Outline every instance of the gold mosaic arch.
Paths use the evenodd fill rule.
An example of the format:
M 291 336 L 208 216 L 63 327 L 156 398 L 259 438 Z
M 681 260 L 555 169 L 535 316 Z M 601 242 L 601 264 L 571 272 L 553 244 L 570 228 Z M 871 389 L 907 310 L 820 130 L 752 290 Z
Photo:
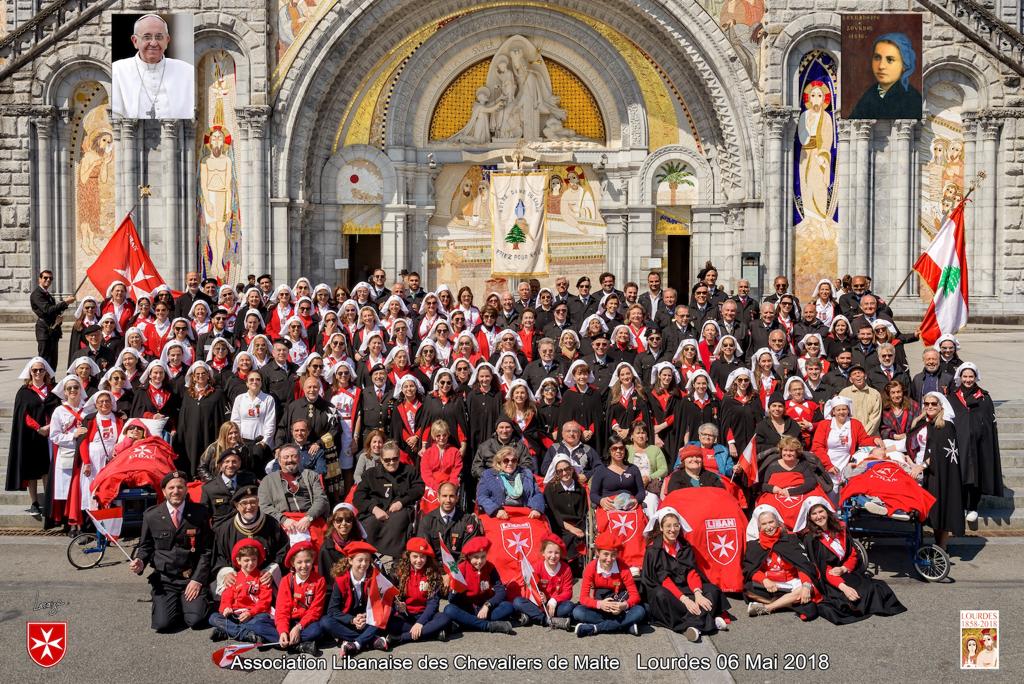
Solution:
M 639 46 L 620 32 L 580 12 L 533 1 L 510 2 L 499 0 L 449 14 L 416 30 L 389 51 L 362 79 L 344 111 L 334 137 L 332 153 L 342 146 L 366 144 L 382 148 L 390 95 L 407 61 L 420 46 L 441 29 L 453 21 L 479 11 L 500 7 L 539 7 L 568 16 L 587 25 L 602 35 L 622 55 L 638 84 L 643 98 L 648 122 L 648 148 L 651 152 L 663 146 L 683 143 L 680 127 L 688 128 L 699 151 L 703 153 L 702 141 L 687 106 L 675 85 L 669 78 Z M 331 5 L 338 0 L 320 0 Z M 285 73 L 275 73 L 282 81 Z
M 567 118 L 563 125 L 585 138 L 605 143 L 605 125 L 596 99 L 580 78 L 567 68 L 546 55 L 543 62 L 547 67 L 551 78 L 553 94 L 559 98 L 559 106 L 566 110 Z M 466 125 L 470 118 L 477 88 L 485 84 L 492 58 L 486 58 L 469 67 L 451 82 L 438 101 L 432 114 L 429 132 L 429 141 L 442 141 L 454 135 Z

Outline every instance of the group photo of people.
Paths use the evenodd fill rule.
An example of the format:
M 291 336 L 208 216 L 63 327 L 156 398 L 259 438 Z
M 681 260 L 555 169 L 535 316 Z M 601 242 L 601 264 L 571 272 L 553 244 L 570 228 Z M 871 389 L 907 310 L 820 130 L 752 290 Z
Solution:
M 687 291 L 668 288 L 660 271 L 625 284 L 607 272 L 577 279 L 523 280 L 510 292 L 481 292 L 439 284 L 428 292 L 418 273 L 389 274 L 379 267 L 351 289 L 301 278 L 286 284 L 265 273 L 236 286 L 189 272 L 179 293 L 163 286 L 141 297 L 117 280 L 100 296 L 54 297 L 51 271 L 41 271 L 32 299 L 39 351 L 24 367 L 14 401 L 6 489 L 29 492 L 32 514 L 71 537 L 96 530 L 96 518 L 123 486 L 148 484 L 158 503 L 145 511 L 130 571 L 149 576 L 152 630 L 210 629 L 210 637 L 316 655 L 329 646 L 350 655 L 473 631 L 509 635 L 530 627 L 572 632 L 578 639 L 608 632 L 640 636 L 652 626 L 675 631 L 693 643 L 751 619 L 820 620 L 838 625 L 906 612 L 894 590 L 872 573 L 848 522 L 851 511 L 923 527 L 943 554 L 977 520 L 981 496 L 1004 494 L 994 406 L 981 374 L 951 333 L 925 345 L 918 329 L 900 326 L 865 274 L 821 280 L 804 300 L 795 296 L 785 275 L 774 278 L 768 295 L 754 298 L 748 280 L 729 281 L 709 261 Z M 60 319 L 74 319 L 69 334 L 62 337 Z

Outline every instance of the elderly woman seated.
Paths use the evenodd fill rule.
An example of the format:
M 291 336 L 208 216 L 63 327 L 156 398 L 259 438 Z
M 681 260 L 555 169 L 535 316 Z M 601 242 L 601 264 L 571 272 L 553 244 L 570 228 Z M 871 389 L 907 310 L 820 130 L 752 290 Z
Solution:
M 745 582 L 744 594 L 748 601 L 748 616 L 753 617 L 787 609 L 796 612 L 801 620 L 808 621 L 818 616 L 816 602 L 821 600 L 820 591 L 816 588 L 818 571 L 809 559 L 799 538 L 787 532 L 781 516 L 773 506 L 759 505 L 754 510 L 747 528 L 747 541 L 743 564 Z
M 382 554 L 396 559 L 402 555 L 411 532 L 416 506 L 424 493 L 424 484 L 416 467 L 400 462 L 400 450 L 396 442 L 388 441 L 382 449 L 379 465 L 367 469 L 355 491 L 353 503 L 359 512 L 359 519 L 366 531 L 366 540 Z
M 477 488 L 477 502 L 485 514 L 502 519 L 508 518 L 506 506 L 531 508 L 530 518 L 541 518 L 545 509 L 545 500 L 536 483 L 533 473 L 529 470 L 520 466 L 516 450 L 512 447 L 502 447 L 494 456 L 492 467 L 484 471 Z
M 722 480 L 718 473 L 706 468 L 704 454 L 702 448 L 693 444 L 683 447 L 680 451 L 681 466 L 672 473 L 670 477 L 666 479 L 663 491 L 663 497 L 668 494 L 679 489 L 691 487 L 714 487 L 725 488 Z
M 819 461 L 813 453 L 803 451 L 800 440 L 791 436 L 782 436 L 777 450 L 772 449 L 765 453 L 760 466 L 760 488 L 761 494 L 757 500 L 757 504 L 767 504 L 777 508 L 782 514 L 786 524 L 791 527 L 795 524 L 800 505 L 806 497 L 812 494 L 827 497 L 826 487 L 831 490 L 832 482 Z

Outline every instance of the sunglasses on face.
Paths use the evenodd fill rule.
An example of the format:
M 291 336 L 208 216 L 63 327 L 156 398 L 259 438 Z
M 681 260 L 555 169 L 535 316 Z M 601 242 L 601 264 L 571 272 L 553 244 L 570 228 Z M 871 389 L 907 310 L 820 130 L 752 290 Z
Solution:
M 563 474 L 571 472 L 573 472 L 574 469 L 570 466 L 565 466 L 567 467 L 562 467 L 556 468 L 555 472 L 559 474 Z
M 183 327 L 175 327 L 174 330 L 176 332 L 185 332 L 187 328 Z
M 33 368 L 29 371 L 32 373 L 43 373 L 45 369 L 41 368 Z
M 924 401 L 923 406 L 927 406 L 938 407 L 940 404 L 937 402 L 925 402 Z
M 500 463 L 503 465 L 514 465 L 518 463 L 518 459 L 503 459 Z
M 449 386 L 453 383 L 452 382 L 451 380 L 439 380 L 438 383 L 439 386 Z
M 382 458 L 381 461 L 384 464 L 393 464 L 398 462 L 400 458 L 394 457 L 396 458 Z

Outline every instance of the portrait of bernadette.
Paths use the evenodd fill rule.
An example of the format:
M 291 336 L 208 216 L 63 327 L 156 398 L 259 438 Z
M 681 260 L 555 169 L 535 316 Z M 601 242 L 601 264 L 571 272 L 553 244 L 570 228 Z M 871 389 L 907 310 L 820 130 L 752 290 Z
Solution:
M 882 119 L 919 119 L 922 114 L 922 98 L 920 92 L 910 84 L 910 78 L 917 65 L 917 55 L 909 38 L 905 33 L 893 32 L 880 35 L 873 43 L 871 67 L 875 81 L 859 99 L 849 118 Z

